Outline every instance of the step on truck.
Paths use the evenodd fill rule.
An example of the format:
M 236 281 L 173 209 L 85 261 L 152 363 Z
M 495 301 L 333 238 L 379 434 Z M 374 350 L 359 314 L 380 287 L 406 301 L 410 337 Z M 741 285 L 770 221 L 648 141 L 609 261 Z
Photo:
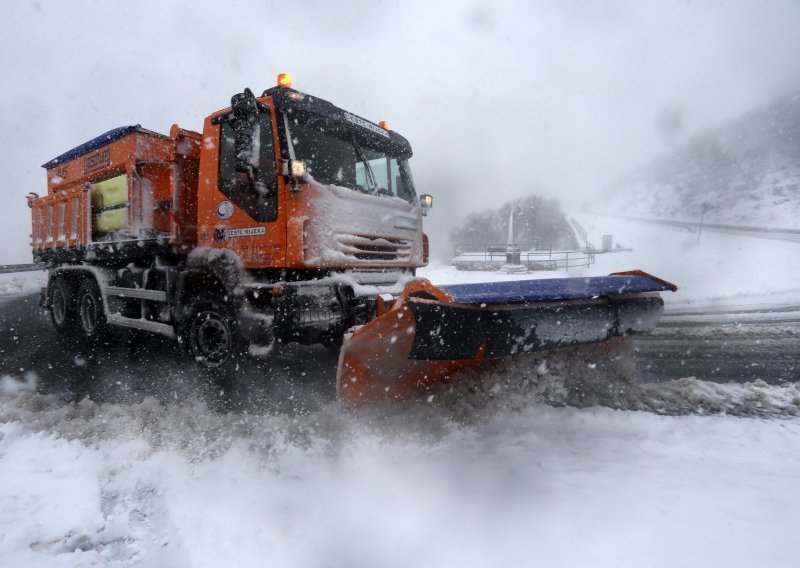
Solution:
M 409 163 L 413 151 L 408 141 L 383 122 L 377 124 L 291 87 L 291 79 L 284 74 L 258 98 L 248 89 L 232 97 L 231 106 L 207 116 L 200 133 L 173 125 L 168 136 L 133 125 L 115 128 L 46 162 L 47 195 L 30 194 L 33 260 L 48 265 L 48 281 L 41 299 L 57 331 L 95 341 L 103 338 L 111 326 L 135 328 L 177 339 L 201 365 L 226 368 L 243 347 L 254 356 L 269 356 L 283 343 L 325 344 L 341 348 L 336 391 L 349 404 L 406 397 L 462 368 L 533 350 L 605 340 L 611 337 L 650 331 L 658 322 L 663 304 L 658 293 L 676 287 L 639 271 L 595 278 L 537 280 L 437 287 L 414 273 L 428 262 L 428 241 L 421 224 L 433 197 L 417 193 Z

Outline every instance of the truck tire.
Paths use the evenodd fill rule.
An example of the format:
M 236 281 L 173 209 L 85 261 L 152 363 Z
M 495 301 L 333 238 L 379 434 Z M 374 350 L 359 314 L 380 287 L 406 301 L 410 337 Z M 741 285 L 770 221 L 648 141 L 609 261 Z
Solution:
M 107 329 L 107 321 L 100 289 L 96 281 L 93 277 L 87 277 L 80 285 L 77 297 L 77 303 L 78 323 L 82 334 L 88 341 L 96 341 L 103 337 Z
M 54 278 L 50 291 L 50 312 L 51 320 L 57 332 L 64 334 L 72 332 L 76 329 L 77 319 L 77 309 L 74 295 L 65 277 L 59 275 Z
M 206 367 L 213 368 L 219 367 L 233 360 L 239 349 L 238 329 L 234 309 L 217 294 L 209 292 L 201 292 L 190 299 L 185 306 L 184 311 L 182 339 L 190 352 L 197 362 Z

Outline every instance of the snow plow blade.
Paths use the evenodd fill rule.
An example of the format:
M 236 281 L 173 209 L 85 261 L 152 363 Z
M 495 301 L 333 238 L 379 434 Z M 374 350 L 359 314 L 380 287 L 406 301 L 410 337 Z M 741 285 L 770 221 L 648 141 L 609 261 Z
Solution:
M 437 287 L 425 279 L 409 283 L 398 297 L 383 295 L 379 297 L 376 318 L 364 325 L 353 328 L 344 338 L 337 370 L 337 396 L 351 406 L 388 399 L 400 400 L 427 389 L 433 384 L 462 369 L 480 366 L 500 358 L 557 347 L 604 341 L 613 337 L 653 331 L 661 316 L 664 303 L 657 292 L 678 290 L 676 286 L 639 270 L 602 277 L 549 279 L 452 285 Z

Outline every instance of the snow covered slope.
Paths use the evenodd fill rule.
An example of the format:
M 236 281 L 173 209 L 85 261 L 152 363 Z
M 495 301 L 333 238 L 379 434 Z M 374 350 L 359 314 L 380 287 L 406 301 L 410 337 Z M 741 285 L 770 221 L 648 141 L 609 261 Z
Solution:
M 705 222 L 788 228 L 800 228 L 800 94 L 779 99 L 769 106 L 753 111 L 726 125 L 698 136 L 683 146 L 628 175 L 609 188 L 598 210 L 634 216 L 699 221 L 703 207 L 707 207 Z

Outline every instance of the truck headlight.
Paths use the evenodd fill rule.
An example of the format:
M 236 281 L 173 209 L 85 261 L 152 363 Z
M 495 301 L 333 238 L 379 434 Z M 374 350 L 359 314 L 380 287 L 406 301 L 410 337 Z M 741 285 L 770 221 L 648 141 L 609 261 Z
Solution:
M 297 160 L 293 160 L 290 165 L 290 170 L 292 178 L 300 179 L 304 178 L 306 174 L 306 166 L 304 162 Z

